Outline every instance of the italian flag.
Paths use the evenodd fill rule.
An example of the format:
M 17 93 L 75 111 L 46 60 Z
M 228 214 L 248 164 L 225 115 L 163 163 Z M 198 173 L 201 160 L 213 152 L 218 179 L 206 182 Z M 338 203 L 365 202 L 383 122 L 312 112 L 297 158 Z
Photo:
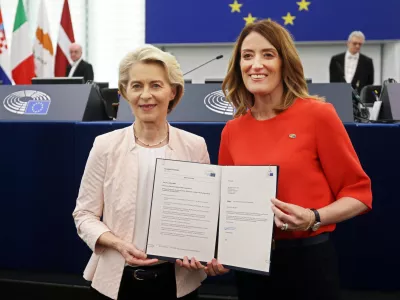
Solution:
M 18 3 L 14 24 L 12 41 L 11 50 L 11 62 L 12 76 L 15 84 L 31 84 L 31 79 L 35 76 L 34 69 L 34 60 L 31 41 L 29 37 L 29 26 L 24 9 L 23 0 L 19 0 Z

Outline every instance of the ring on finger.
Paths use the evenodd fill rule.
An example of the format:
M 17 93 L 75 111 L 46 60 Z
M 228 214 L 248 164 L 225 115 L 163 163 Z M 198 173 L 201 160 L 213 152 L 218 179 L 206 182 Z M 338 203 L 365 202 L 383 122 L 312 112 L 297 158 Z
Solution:
M 286 223 L 284 223 L 281 228 L 282 231 L 287 231 L 288 229 L 288 224 Z

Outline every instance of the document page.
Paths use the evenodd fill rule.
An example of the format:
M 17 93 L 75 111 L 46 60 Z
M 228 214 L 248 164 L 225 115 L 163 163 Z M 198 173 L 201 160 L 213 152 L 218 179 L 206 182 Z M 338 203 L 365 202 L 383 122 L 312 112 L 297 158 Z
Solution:
M 239 269 L 261 273 L 269 273 L 270 259 L 274 218 L 270 199 L 276 197 L 278 170 L 278 166 L 228 166 L 222 167 L 221 184 L 221 194 L 220 215 L 218 249 L 218 260 L 221 264 Z
M 157 159 L 154 184 L 147 248 L 146 253 L 151 256 L 169 260 L 188 256 L 189 260 L 193 257 L 203 262 L 209 262 L 215 255 L 220 193 L 220 166 L 162 159 Z

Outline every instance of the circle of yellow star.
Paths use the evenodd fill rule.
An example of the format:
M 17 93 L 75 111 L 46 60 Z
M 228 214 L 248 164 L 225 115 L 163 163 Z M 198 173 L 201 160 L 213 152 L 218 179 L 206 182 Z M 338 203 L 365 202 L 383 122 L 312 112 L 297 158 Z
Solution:
M 240 9 L 243 4 L 240 4 L 236 1 L 238 0 L 234 0 L 234 3 L 233 4 L 229 4 L 229 5 L 231 8 L 231 13 L 238 12 L 240 13 Z
M 282 17 L 282 18 L 284 21 L 284 25 L 288 25 L 289 24 L 294 25 L 294 22 L 293 22 L 296 18 L 296 17 L 291 15 L 289 11 L 287 14 L 287 15 Z
M 250 14 L 249 12 L 248 16 L 243 18 L 246 22 L 246 25 L 254 23 L 255 20 L 257 20 L 257 18 L 252 16 L 251 12 Z
M 311 3 L 312 2 L 308 2 L 305 0 L 301 0 L 301 2 L 296 2 L 299 7 L 299 11 L 305 10 L 308 11 L 308 7 Z

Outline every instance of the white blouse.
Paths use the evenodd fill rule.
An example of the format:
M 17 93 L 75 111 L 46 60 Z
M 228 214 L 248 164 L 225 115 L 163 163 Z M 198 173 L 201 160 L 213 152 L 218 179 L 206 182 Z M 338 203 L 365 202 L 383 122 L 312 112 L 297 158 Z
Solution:
M 135 227 L 133 238 L 133 243 L 136 248 L 142 251 L 145 251 L 147 240 L 151 205 L 153 184 L 154 180 L 155 164 L 157 158 L 165 158 L 166 149 L 166 145 L 159 148 L 146 148 L 136 144 L 139 148 L 139 155 L 138 190 L 136 206 Z

